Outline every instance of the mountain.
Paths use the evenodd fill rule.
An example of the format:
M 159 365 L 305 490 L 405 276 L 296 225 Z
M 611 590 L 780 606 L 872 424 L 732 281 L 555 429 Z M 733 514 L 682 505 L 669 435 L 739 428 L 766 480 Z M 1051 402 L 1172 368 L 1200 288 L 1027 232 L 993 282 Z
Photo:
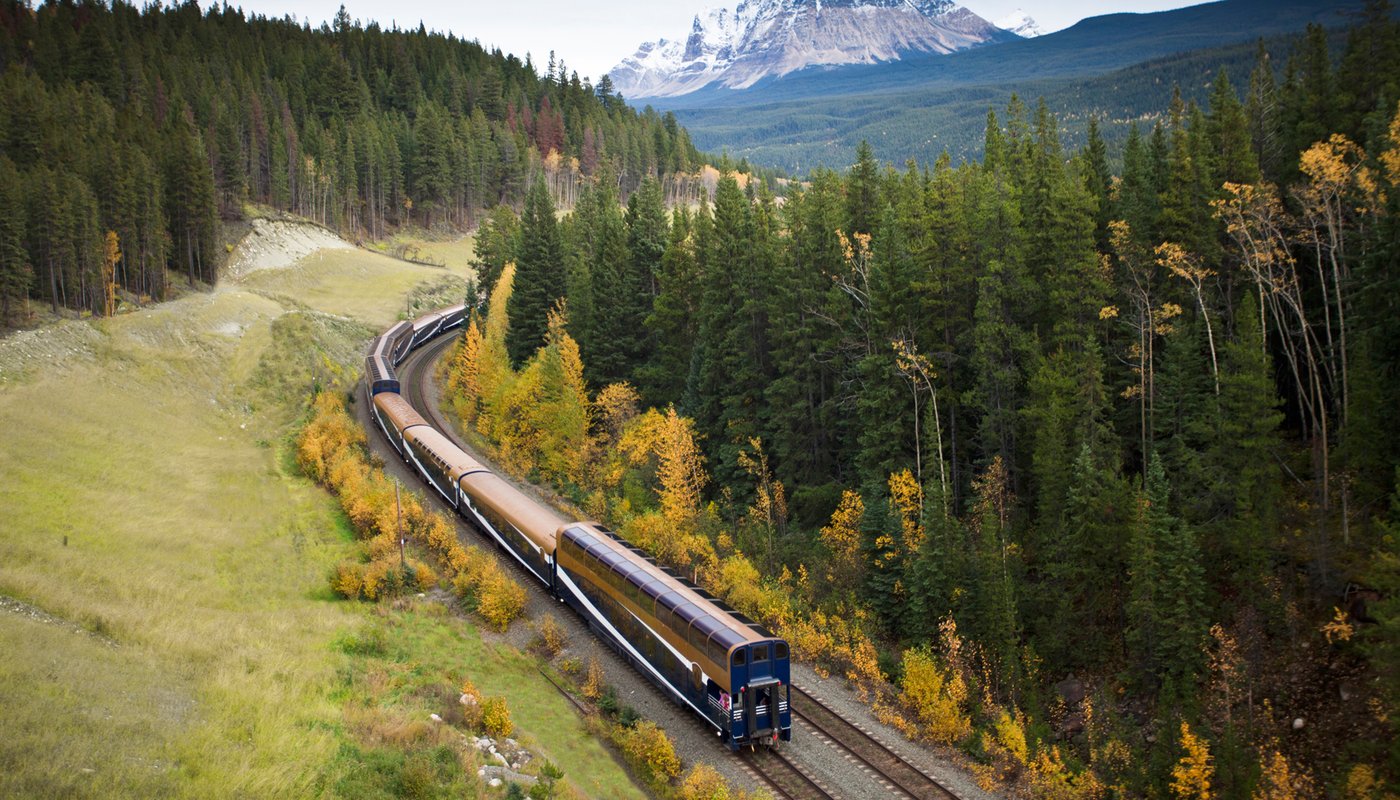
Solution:
M 735 90 L 748 88 L 763 79 L 780 77 L 805 68 L 892 62 L 912 54 L 947 54 L 984 44 L 1017 38 L 950 0 L 746 0 L 733 9 L 713 9 L 695 16 L 689 35 L 683 40 L 662 39 L 645 43 L 608 73 L 615 88 L 629 98 L 662 98 L 688 94 L 712 85 Z
M 1013 12 L 1003 17 L 994 23 L 997 27 L 1015 34 L 1023 38 L 1034 38 L 1044 34 L 1036 21 L 1026 12 L 1022 9 L 1017 9 Z
M 699 149 L 800 172 L 817 165 L 845 166 L 860 140 L 868 140 L 878 158 L 899 164 L 912 157 L 930 162 L 946 149 L 956 158 L 979 155 L 987 110 L 1004 108 L 1013 92 L 1032 105 L 1042 95 L 1065 126 L 1066 142 L 1081 137 L 1088 115 L 1099 115 L 1105 137 L 1123 135 L 1129 121 L 1167 106 L 1174 83 L 1190 98 L 1202 98 L 1216 72 L 1224 65 L 1237 89 L 1247 84 L 1258 40 L 1266 39 L 1279 68 L 1309 22 L 1336 29 L 1350 24 L 1365 0 L 1319 3 L 1314 0 L 1225 0 L 1192 7 L 1148 14 L 1115 14 L 1087 19 L 1070 28 L 1031 39 L 1017 39 L 944 55 L 911 56 L 896 62 L 804 70 L 778 78 L 765 78 L 744 91 L 712 86 L 685 96 L 652 101 L 657 111 L 673 111 Z

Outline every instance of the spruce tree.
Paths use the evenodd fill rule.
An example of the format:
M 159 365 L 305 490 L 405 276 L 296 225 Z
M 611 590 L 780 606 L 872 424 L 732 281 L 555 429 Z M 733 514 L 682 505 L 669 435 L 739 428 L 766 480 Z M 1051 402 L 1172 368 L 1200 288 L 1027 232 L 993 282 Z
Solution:
M 528 193 L 521 221 L 521 243 L 514 286 L 508 305 L 509 327 L 507 334 L 507 349 L 513 365 L 518 368 L 543 344 L 548 312 L 565 293 L 565 278 L 560 237 L 553 203 L 542 179 L 538 177 Z

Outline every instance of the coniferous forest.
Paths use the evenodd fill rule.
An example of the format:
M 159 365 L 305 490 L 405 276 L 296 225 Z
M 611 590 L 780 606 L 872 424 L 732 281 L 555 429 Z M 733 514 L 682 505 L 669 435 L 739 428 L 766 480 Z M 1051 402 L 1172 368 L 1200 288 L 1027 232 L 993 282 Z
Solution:
M 509 271 L 507 311 L 468 331 L 454 374 L 464 416 L 525 471 L 565 487 L 585 509 L 790 637 L 796 651 L 855 681 L 889 679 L 900 691 L 875 703 L 912 735 L 961 746 L 990 780 L 1023 781 L 1037 796 L 1380 797 L 1400 779 L 1395 710 L 1400 699 L 1400 471 L 1400 363 L 1396 261 L 1400 254 L 1400 32 L 1386 3 L 1376 3 L 1334 52 L 1323 29 L 1308 30 L 1279 53 L 1262 49 L 1247 86 L 1233 86 L 1222 71 L 1203 106 L 1165 90 L 1157 123 L 1137 126 L 1113 153 L 1092 124 L 1085 148 L 1066 151 L 1053 108 L 1016 101 L 989 114 L 982 162 L 880 165 L 863 145 L 847 172 L 818 171 L 780 196 L 734 172 L 696 209 L 666 209 L 651 181 L 623 201 L 611 185 L 591 188 L 560 223 L 542 183 L 527 194 L 523 216 L 495 215 L 478 234 L 482 297 Z M 678 427 L 690 424 L 705 459 L 670 489 L 665 474 Z M 756 568 L 769 593 L 754 593 L 734 577 Z M 655 439 L 661 467 L 632 457 Z M 574 410 L 540 420 L 531 403 Z M 590 395 L 569 378 L 574 351 Z M 632 402 L 680 414 L 636 415 Z M 505 357 L 520 375 L 502 384 Z M 559 337 L 562 315 L 578 349 Z
M 683 181 L 702 161 L 673 117 L 629 108 L 604 79 L 591 86 L 552 57 L 544 67 L 446 35 L 357 24 L 344 12 L 322 29 L 218 7 L 0 1 L 0 313 L 9 320 L 31 302 L 111 314 L 116 292 L 161 299 L 174 278 L 208 284 L 217 278 L 222 226 L 251 202 L 301 215 L 361 239 L 382 239 L 402 226 L 476 228 L 479 316 L 468 328 L 450 381 L 465 416 L 523 472 L 555 483 L 567 497 L 792 639 L 795 654 L 872 690 L 877 712 L 915 737 L 959 747 L 986 778 L 1052 797 L 1392 798 L 1400 785 L 1400 283 L 1400 31 L 1388 1 L 1374 0 L 1337 49 L 1321 28 L 1259 55 L 1245 86 L 1220 73 L 1203 105 L 1164 89 L 1160 112 L 1111 148 L 1091 123 L 1084 148 L 1067 150 L 1054 107 L 1018 99 L 989 113 L 981 162 L 881 165 L 863 145 L 843 172 L 821 170 L 778 187 L 722 160 L 713 194 Z
M 603 79 L 594 87 L 552 57 L 544 67 L 449 35 L 359 25 L 342 9 L 332 25 L 313 30 L 292 20 L 247 16 L 226 6 L 203 11 L 197 3 L 139 8 L 125 3 L 61 2 L 38 6 L 7 0 L 0 7 L 0 313 L 8 321 L 28 297 L 58 307 L 104 311 L 115 291 L 161 299 L 172 276 L 212 284 L 221 259 L 219 225 L 250 201 L 305 216 L 353 237 L 382 238 L 399 226 L 469 226 L 484 209 L 521 202 L 531 177 L 546 174 L 562 197 L 580 179 L 604 175 L 628 192 L 647 174 L 664 178 L 696 168 L 698 156 L 674 118 L 629 109 Z

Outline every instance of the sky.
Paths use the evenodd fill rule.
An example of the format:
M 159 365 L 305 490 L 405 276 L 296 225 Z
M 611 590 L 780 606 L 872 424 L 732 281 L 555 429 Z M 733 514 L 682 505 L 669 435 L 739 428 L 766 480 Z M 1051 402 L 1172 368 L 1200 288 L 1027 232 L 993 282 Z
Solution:
M 396 0 L 392 3 L 343 1 L 351 17 L 366 22 L 374 20 L 386 27 L 396 22 L 400 28 L 416 28 L 420 21 L 429 29 L 453 33 L 525 58 L 528 52 L 542 71 L 552 49 L 570 71 L 595 80 L 646 41 L 662 38 L 677 39 L 687 35 L 694 15 L 705 7 L 736 5 L 741 0 L 611 0 L 605 3 L 557 0 Z M 1197 4 L 1200 0 L 961 0 L 961 4 L 993 22 L 1022 7 L 1048 32 L 1063 29 L 1084 18 L 1108 13 L 1157 11 Z M 229 0 L 229 5 L 277 19 L 289 14 L 316 27 L 333 17 L 343 0 Z

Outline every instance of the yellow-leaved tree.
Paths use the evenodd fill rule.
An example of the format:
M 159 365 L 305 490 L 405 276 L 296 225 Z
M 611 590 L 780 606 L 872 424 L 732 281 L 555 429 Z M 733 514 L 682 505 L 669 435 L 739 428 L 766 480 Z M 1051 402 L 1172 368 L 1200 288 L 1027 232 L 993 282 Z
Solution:
M 655 446 L 659 462 L 658 474 L 661 509 L 668 522 L 678 525 L 692 521 L 699 511 L 701 493 L 708 479 L 703 467 L 704 458 L 696 444 L 692 419 L 680 416 L 673 407 L 668 409 Z
M 865 506 L 860 493 L 845 489 L 840 502 L 831 517 L 829 524 L 821 529 L 820 538 L 830 554 L 827 564 L 826 578 L 828 586 L 837 593 L 852 593 L 861 585 L 864 566 L 860 553 L 861 527 L 865 512 Z
M 1174 796 L 1183 800 L 1211 800 L 1214 796 L 1212 785 L 1214 774 L 1213 758 L 1210 753 L 1208 741 L 1192 732 L 1188 723 L 1182 721 L 1180 728 L 1180 737 L 1179 741 L 1183 754 L 1172 770 L 1171 790 Z

